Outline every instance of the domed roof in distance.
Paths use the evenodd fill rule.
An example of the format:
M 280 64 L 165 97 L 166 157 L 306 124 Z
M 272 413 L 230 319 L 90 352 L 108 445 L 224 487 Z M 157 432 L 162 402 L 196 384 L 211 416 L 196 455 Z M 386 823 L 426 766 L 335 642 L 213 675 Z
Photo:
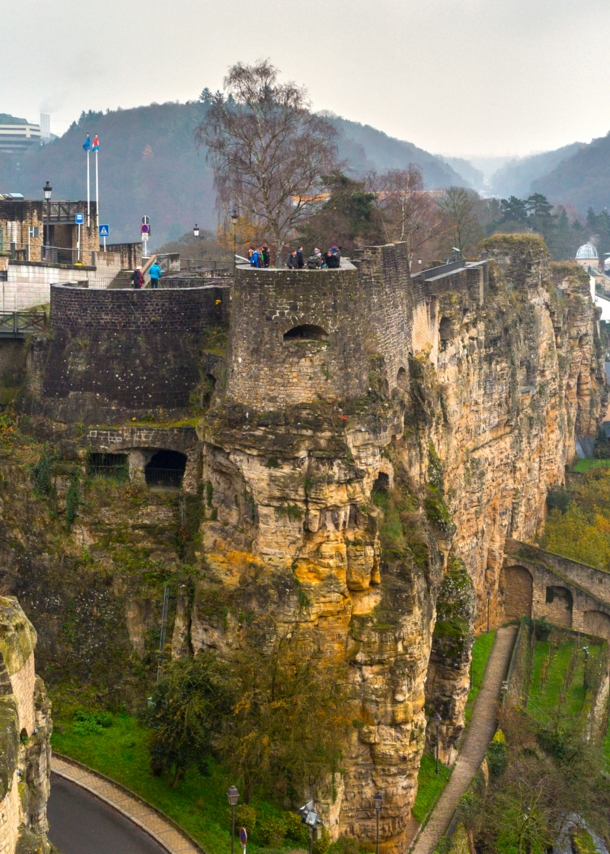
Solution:
M 596 248 L 593 244 L 589 243 L 585 243 L 579 247 L 576 253 L 576 260 L 597 260 L 599 256 Z

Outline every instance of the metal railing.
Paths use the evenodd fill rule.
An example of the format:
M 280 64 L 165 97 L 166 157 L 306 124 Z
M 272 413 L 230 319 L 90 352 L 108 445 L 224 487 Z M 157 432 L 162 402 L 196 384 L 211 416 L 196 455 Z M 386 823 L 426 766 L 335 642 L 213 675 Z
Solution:
M 33 262 L 42 262 L 54 264 L 63 264 L 73 266 L 96 266 L 96 258 L 99 253 L 95 250 L 81 249 L 69 247 L 60 247 L 41 244 L 39 239 L 34 238 L 30 243 L 17 242 L 5 243 L 5 248 L 10 254 L 10 260 L 24 263 Z
M 152 468 L 148 466 L 145 469 L 145 476 L 147 485 L 152 486 L 170 488 L 179 488 L 181 487 L 184 474 L 184 470 L 180 469 L 158 468 Z
M 122 454 L 96 454 L 90 455 L 87 461 L 87 474 L 91 477 L 101 477 L 121 482 L 129 481 L 129 467 L 126 455 Z
M 0 311 L 0 338 L 22 338 L 27 334 L 43 331 L 47 328 L 47 316 L 46 312 L 39 310 L 23 311 Z

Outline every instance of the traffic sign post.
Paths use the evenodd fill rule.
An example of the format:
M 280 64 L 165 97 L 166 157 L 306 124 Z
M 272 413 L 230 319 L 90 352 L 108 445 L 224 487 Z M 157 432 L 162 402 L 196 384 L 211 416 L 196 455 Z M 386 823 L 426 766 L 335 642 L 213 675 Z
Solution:
M 106 239 L 109 235 L 109 224 L 103 224 L 99 226 L 99 236 L 103 238 L 103 243 L 104 253 L 106 250 Z
M 142 258 L 148 258 L 147 244 L 150 233 L 150 221 L 148 216 L 142 217 L 141 233 L 141 237 L 143 244 L 143 249 Z
M 246 854 L 247 834 L 246 828 L 241 827 L 239 831 L 239 837 L 241 845 L 243 850 L 243 854 Z

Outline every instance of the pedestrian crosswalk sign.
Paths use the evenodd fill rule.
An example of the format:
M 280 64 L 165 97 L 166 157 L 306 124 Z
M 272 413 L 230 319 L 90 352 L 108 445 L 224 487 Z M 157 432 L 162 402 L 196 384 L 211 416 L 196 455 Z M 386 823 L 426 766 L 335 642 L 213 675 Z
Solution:
M 109 225 L 105 224 L 99 226 L 99 236 L 102 237 L 108 237 L 109 235 Z

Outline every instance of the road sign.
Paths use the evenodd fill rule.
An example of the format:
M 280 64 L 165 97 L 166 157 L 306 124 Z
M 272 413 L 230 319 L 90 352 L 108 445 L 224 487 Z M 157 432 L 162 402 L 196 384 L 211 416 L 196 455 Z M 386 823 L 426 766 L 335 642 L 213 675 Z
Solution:
M 145 216 L 142 217 L 142 224 L 145 225 L 149 225 L 150 221 L 149 217 L 145 215 Z
M 80 225 L 85 223 L 84 222 L 84 214 L 82 213 L 76 213 L 75 216 L 75 223 Z
M 104 224 L 99 226 L 99 236 L 101 237 L 105 237 L 109 236 L 109 226 L 108 224 Z
M 150 233 L 150 228 L 149 224 L 142 224 L 141 228 L 141 232 L 144 236 L 145 233 L 146 235 Z
M 242 846 L 245 847 L 247 843 L 247 833 L 246 828 L 242 827 L 241 827 L 239 831 L 239 835 L 240 841 Z

